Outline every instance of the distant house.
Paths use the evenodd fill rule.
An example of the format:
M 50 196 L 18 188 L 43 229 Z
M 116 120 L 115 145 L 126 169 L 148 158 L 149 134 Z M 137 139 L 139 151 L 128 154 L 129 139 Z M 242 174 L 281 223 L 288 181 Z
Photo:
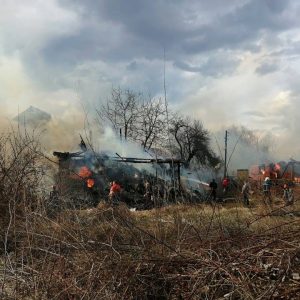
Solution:
M 28 109 L 21 113 L 13 119 L 15 121 L 22 125 L 35 127 L 47 124 L 51 119 L 51 115 L 35 107 L 31 106 Z

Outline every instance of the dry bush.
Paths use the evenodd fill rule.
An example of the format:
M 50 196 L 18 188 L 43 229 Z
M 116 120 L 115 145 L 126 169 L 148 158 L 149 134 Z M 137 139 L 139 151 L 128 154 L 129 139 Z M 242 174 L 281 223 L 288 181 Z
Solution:
M 10 130 L 9 132 L 0 136 L 0 202 L 1 238 L 2 244 L 0 247 L 3 250 L 2 246 L 7 247 L 9 242 L 6 235 L 10 233 L 11 226 L 17 222 L 29 211 L 36 210 L 40 200 L 41 194 L 41 182 L 44 173 L 43 166 L 41 162 L 40 147 L 34 133 L 30 134 L 26 131 L 22 133 L 20 130 Z

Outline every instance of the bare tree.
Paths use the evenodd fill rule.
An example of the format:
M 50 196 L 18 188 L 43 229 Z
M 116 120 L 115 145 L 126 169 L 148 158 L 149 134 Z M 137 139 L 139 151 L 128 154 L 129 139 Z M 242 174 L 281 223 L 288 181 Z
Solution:
M 184 118 L 180 116 L 175 116 L 175 118 L 173 119 L 170 131 L 174 139 L 174 143 L 173 152 L 183 160 L 186 162 L 186 167 L 189 167 L 192 160 L 194 159 L 198 162 L 205 165 L 211 165 L 213 166 L 220 162 L 219 160 L 210 148 L 209 144 L 210 140 L 208 131 L 204 128 L 201 122 L 197 120 L 192 120 L 188 118 Z
M 116 132 L 117 134 L 121 129 L 122 135 L 126 140 L 129 137 L 133 136 L 136 129 L 135 126 L 137 119 L 139 113 L 138 106 L 139 99 L 141 95 L 132 91 L 128 90 L 123 90 L 120 88 L 113 88 L 111 93 L 111 97 L 98 109 L 96 111 L 101 120 L 108 121 Z
M 154 145 L 162 144 L 161 141 L 166 131 L 165 129 L 166 127 L 165 109 L 161 100 L 162 99 L 156 99 L 149 97 L 149 99 L 143 101 L 139 107 L 140 114 L 139 115 L 137 130 L 137 135 L 135 136 L 135 140 L 139 141 L 144 149 L 150 150 Z
M 153 98 L 149 95 L 148 98 L 144 97 L 142 93 L 138 93 L 128 90 L 123 90 L 120 88 L 112 88 L 111 97 L 98 109 L 96 111 L 101 120 L 108 121 L 117 134 L 121 128 L 122 136 L 126 139 L 130 138 L 135 141 L 141 144 L 142 148 L 149 150 L 155 145 L 159 144 L 159 141 L 163 138 L 163 134 L 166 133 L 165 127 L 166 129 L 165 109 L 161 100 Z

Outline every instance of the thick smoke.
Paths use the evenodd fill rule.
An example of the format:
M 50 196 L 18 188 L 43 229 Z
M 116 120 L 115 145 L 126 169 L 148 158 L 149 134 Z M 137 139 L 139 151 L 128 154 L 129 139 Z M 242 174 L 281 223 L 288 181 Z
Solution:
M 276 144 L 275 139 L 270 133 L 253 131 L 245 127 L 239 127 L 233 126 L 228 129 L 227 152 L 227 165 L 229 174 L 234 174 L 237 169 L 248 169 L 251 165 L 262 164 L 275 161 L 277 159 L 274 154 L 275 149 L 274 148 Z M 225 138 L 225 129 L 216 133 L 212 139 L 212 142 L 215 142 L 215 151 L 219 154 L 222 159 L 224 159 Z
M 164 158 L 157 156 L 153 152 L 149 151 L 145 151 L 142 146 L 132 141 L 125 140 L 121 138 L 114 132 L 112 128 L 107 126 L 102 128 L 98 133 L 98 138 L 93 138 L 93 148 L 97 153 L 101 152 L 106 154 L 111 157 L 128 158 L 134 158 L 149 159 Z M 153 176 L 157 176 L 165 180 L 170 180 L 170 166 L 166 165 L 147 163 L 135 164 L 125 163 L 132 166 L 141 172 L 147 172 L 153 175 Z
M 53 117 L 48 123 L 40 126 L 34 129 L 29 127 L 26 130 L 35 130 L 38 134 L 43 148 L 48 155 L 52 155 L 52 151 L 69 152 L 75 152 L 80 151 L 79 143 L 82 136 L 91 152 L 100 153 L 104 153 L 110 157 L 127 157 L 151 159 L 156 157 L 154 153 L 147 152 L 138 144 L 130 141 L 126 141 L 118 136 L 113 129 L 98 122 L 96 120 L 88 121 L 85 114 L 78 111 L 74 114 L 74 110 L 72 114 L 66 115 L 62 118 L 57 118 Z M 228 165 L 229 175 L 233 174 L 238 169 L 246 169 L 255 164 L 260 164 L 275 161 L 274 154 L 274 148 L 275 142 L 270 134 L 262 134 L 258 132 L 252 131 L 244 127 L 238 127 L 232 126 L 228 131 Z M 220 172 L 216 169 L 209 169 L 202 167 L 191 170 L 182 170 L 181 174 L 183 178 L 188 178 L 191 185 L 202 186 L 213 178 L 220 177 Z M 168 166 L 163 167 L 150 164 L 133 164 L 140 172 L 145 171 L 165 178 L 168 177 Z M 225 129 L 212 136 L 211 141 L 215 151 L 220 157 L 224 157 L 224 137 Z M 9 123 L 4 117 L 2 123 Z

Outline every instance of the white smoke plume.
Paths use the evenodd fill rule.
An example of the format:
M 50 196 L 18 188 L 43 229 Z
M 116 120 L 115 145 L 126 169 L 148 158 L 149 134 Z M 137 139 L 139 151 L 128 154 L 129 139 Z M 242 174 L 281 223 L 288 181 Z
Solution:
M 251 165 L 267 163 L 277 160 L 274 153 L 276 145 L 275 137 L 271 134 L 267 132 L 254 131 L 242 126 L 238 127 L 236 126 L 232 126 L 226 131 L 228 132 L 227 147 L 227 162 L 228 172 L 230 175 L 235 173 L 237 169 L 248 169 Z M 224 161 L 225 137 L 225 129 L 217 132 L 212 136 L 212 140 L 215 144 L 214 149 Z

